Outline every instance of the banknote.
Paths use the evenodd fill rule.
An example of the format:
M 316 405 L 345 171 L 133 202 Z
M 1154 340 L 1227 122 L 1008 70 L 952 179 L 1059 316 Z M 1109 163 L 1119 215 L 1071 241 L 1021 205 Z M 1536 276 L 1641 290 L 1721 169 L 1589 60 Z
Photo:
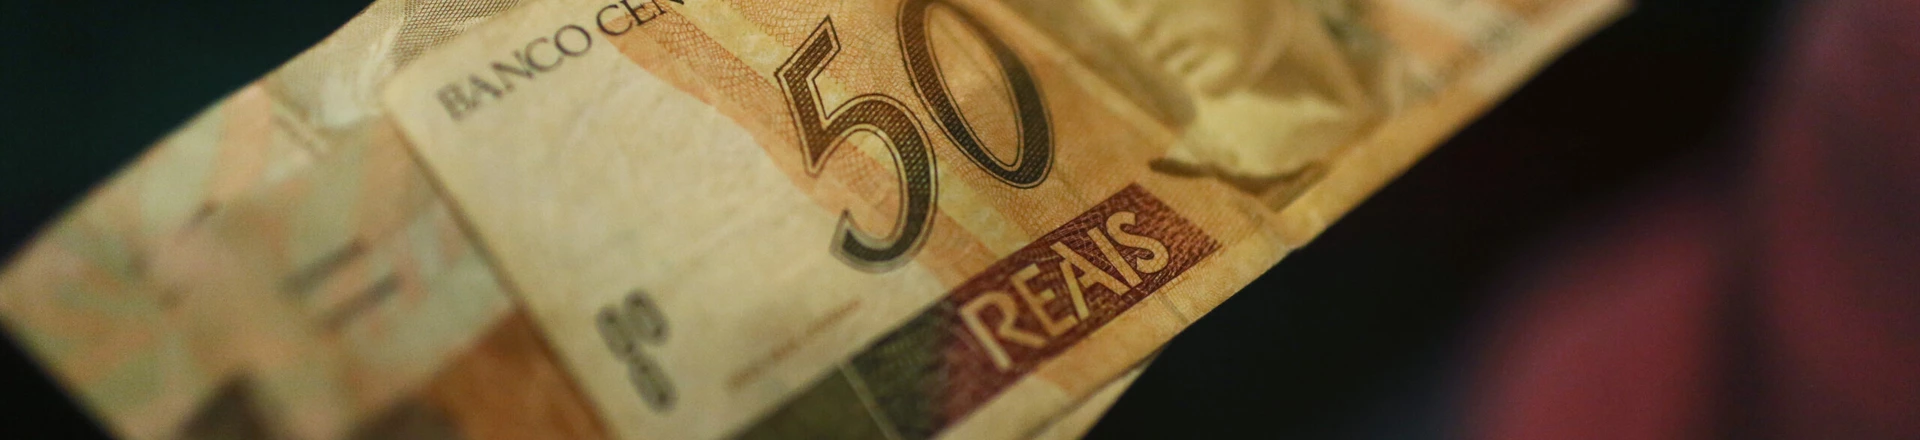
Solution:
M 431 47 L 515 3 L 511 1 L 380 0 L 320 44 L 206 110 L 136 159 L 15 254 L 0 277 L 0 321 L 108 431 L 129 438 L 201 437 L 234 430 L 278 432 L 296 438 L 324 438 L 347 430 L 374 407 L 385 406 L 407 382 L 426 380 L 448 355 L 497 320 L 508 300 L 460 229 L 453 214 L 413 165 L 402 140 L 382 116 L 374 93 L 390 74 Z
M 334 437 L 454 438 L 601 437 L 609 432 L 569 371 L 562 371 L 541 327 L 508 297 L 506 283 L 467 234 L 466 219 L 434 190 L 370 96 L 389 73 L 511 3 L 395 2 L 378 2 L 326 43 L 212 108 L 130 166 L 21 253 L 0 281 L 0 316 L 104 424 L 125 437 L 329 438 Z M 1293 168 L 1280 184 L 1247 177 L 1261 172 L 1204 163 L 1204 156 L 1178 152 L 1216 147 L 1195 141 L 1193 105 L 1199 93 L 1170 93 L 1170 81 L 1140 86 L 1157 71 L 1136 61 L 1127 71 L 1100 64 L 1108 53 L 1073 45 L 1074 29 L 1054 21 L 1079 19 L 1016 2 L 1008 4 L 1116 93 L 1106 95 L 1181 133 L 1148 168 L 1170 176 L 1217 179 L 1271 209 L 1284 207 L 1318 177 Z M 1125 375 L 1083 398 L 1027 413 L 1028 428 L 1003 430 L 1009 436 L 1071 436 L 1083 431 L 1125 386 Z M 660 19 L 679 3 L 601 8 L 608 29 Z M 1402 166 L 1432 141 L 1409 140 L 1386 167 Z M 1142 90 L 1187 98 L 1188 102 L 1141 94 Z M 1485 98 L 1496 97 L 1502 84 L 1494 79 Z M 1472 109 L 1438 118 L 1466 118 Z M 1124 12 L 1129 5 L 1094 5 Z M 1094 41 L 1124 41 L 1109 34 Z
M 607 436 L 619 438 L 1013 438 L 1037 435 L 1321 230 L 1568 46 L 1625 8 L 1613 0 L 1122 1 L 850 0 L 837 2 L 547 0 L 520 6 L 413 60 L 382 91 L 382 104 L 525 313 L 512 318 L 540 338 L 569 383 L 539 395 L 580 397 Z M 485 418 L 455 407 L 448 418 Z

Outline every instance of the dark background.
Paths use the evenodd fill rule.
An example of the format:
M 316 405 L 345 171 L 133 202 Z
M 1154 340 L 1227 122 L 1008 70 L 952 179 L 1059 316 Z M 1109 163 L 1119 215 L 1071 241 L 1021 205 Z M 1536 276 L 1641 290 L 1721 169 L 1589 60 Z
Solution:
M 1447 438 L 1454 436 L 1463 365 L 1475 354 L 1469 335 L 1503 277 L 1532 247 L 1658 172 L 1714 153 L 1738 127 L 1779 24 L 1780 0 L 1644 0 L 1631 15 L 1568 54 L 1503 103 L 1326 232 L 1179 336 L 1094 430 L 1093 437 Z M 202 0 L 155 3 L 6 0 L 0 11 L 0 160 L 0 245 L 9 256 L 40 228 L 156 140 L 203 108 L 318 41 L 365 6 L 363 1 L 264 2 L 256 0 Z M 9 338 L 0 353 L 0 433 L 32 432 L 48 438 L 100 438 L 101 432 Z

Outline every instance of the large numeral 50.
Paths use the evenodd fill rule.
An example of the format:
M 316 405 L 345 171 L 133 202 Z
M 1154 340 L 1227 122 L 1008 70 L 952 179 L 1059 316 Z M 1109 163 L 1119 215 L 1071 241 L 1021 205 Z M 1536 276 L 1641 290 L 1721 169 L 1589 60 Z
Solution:
M 1028 189 L 1044 181 L 1051 166 L 1052 152 L 1050 122 L 1038 90 L 1026 66 L 1005 43 L 989 32 L 969 13 L 942 0 L 906 0 L 899 15 L 901 44 L 907 70 L 923 103 L 931 110 L 947 138 L 954 143 L 970 161 L 1005 184 Z M 933 200 L 938 191 L 934 156 L 917 117 L 899 100 L 880 94 L 862 94 L 827 112 L 814 80 L 841 49 L 831 17 L 822 21 L 791 58 L 776 70 L 776 79 L 786 93 L 800 139 L 800 145 L 809 174 L 817 176 L 847 138 L 860 132 L 874 135 L 887 146 L 897 166 L 903 201 L 893 230 L 882 236 L 862 231 L 844 210 L 830 252 L 857 268 L 876 271 L 889 270 L 905 263 L 929 233 L 935 210 Z M 928 12 L 937 4 L 943 4 L 956 13 L 962 23 L 982 39 L 993 53 L 1013 94 L 1020 141 L 1014 162 L 1000 161 L 987 150 L 953 100 L 932 53 L 927 33 Z

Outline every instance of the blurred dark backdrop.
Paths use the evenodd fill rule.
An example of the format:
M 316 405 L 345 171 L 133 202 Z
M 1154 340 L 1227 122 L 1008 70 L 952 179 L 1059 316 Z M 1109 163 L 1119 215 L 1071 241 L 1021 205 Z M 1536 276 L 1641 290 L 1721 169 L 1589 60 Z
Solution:
M 1453 434 L 1461 362 L 1474 348 L 1461 340 L 1485 307 L 1498 276 L 1546 236 L 1616 198 L 1653 173 L 1710 154 L 1730 139 L 1778 29 L 1779 0 L 1644 0 L 1632 14 L 1567 55 L 1506 101 L 1326 232 L 1181 335 L 1093 431 L 1093 437 L 1445 438 Z M 364 1 L 265 2 L 240 0 L 198 0 L 168 4 L 6 0 L 0 15 L 0 173 L 0 244 L 9 255 L 38 229 L 154 141 L 204 107 L 316 42 L 363 7 Z M 0 398 L 12 409 L 0 412 L 0 432 L 28 428 L 49 438 L 98 438 L 102 432 L 9 340 L 0 352 Z
M 1776 46 L 1786 2 L 1770 0 L 1641 0 L 1631 14 L 1565 55 L 1507 100 L 1459 134 L 1318 237 L 1177 337 L 1092 432 L 1091 438 L 1243 438 L 1433 439 L 1458 437 L 1466 365 L 1477 352 L 1466 337 L 1485 318 L 1505 276 L 1557 232 L 1576 227 L 1666 170 L 1697 165 L 1737 141 L 1762 70 Z

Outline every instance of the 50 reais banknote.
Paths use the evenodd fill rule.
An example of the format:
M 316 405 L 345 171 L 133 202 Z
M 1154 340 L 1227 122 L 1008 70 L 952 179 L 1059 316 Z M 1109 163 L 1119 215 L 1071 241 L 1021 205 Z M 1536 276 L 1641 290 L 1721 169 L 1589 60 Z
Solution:
M 1027 435 L 1129 368 L 1323 228 L 1563 47 L 1623 6 L 1616 2 L 1559 0 L 1137 1 L 858 0 L 798 2 L 695 0 L 636 3 L 551 0 L 512 10 L 414 62 L 382 92 L 387 109 L 454 204 L 611 433 L 619 437 L 1007 438 Z
M 202 117 L 108 184 L 14 260 L 0 284 L 0 317 L 107 426 L 127 437 L 618 437 L 1002 438 L 1077 434 L 1102 408 L 1162 343 L 1324 228 L 1563 49 L 1625 7 L 1613 0 L 1340 0 L 1179 2 L 1167 0 L 851 0 L 838 2 L 537 0 L 529 3 L 388 0 L 376 3 L 350 29 Z

